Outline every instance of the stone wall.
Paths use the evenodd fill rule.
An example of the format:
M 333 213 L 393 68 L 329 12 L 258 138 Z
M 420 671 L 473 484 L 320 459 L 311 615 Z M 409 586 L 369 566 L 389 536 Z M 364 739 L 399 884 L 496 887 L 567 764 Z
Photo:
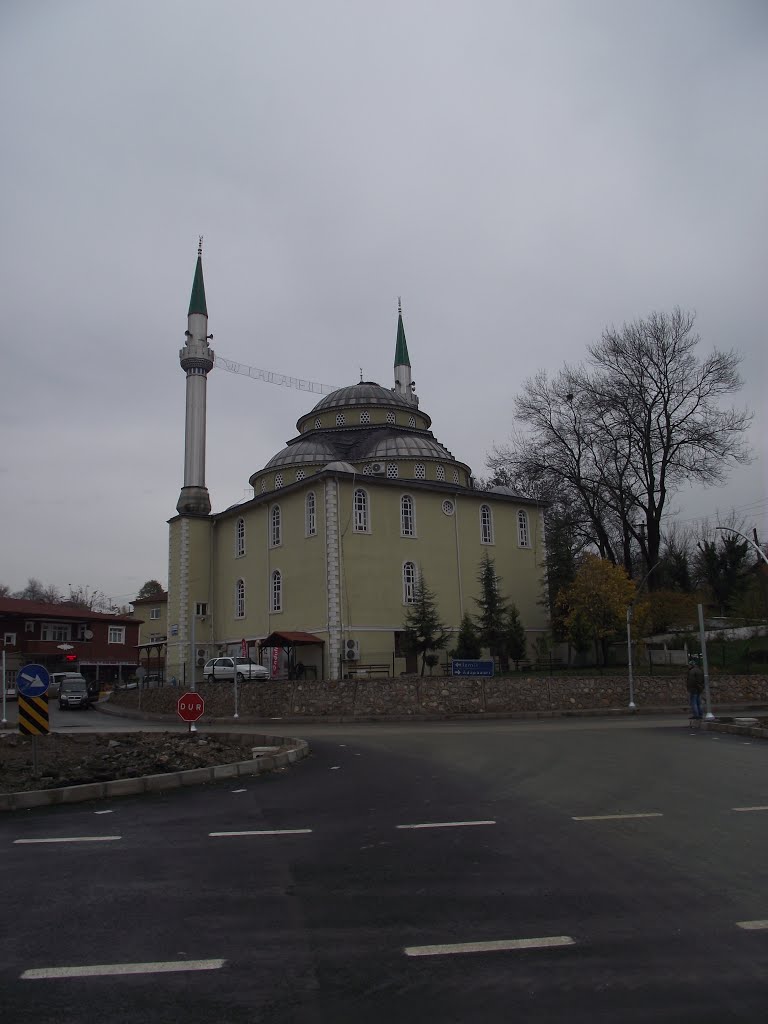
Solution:
M 353 718 L 467 715 L 561 713 L 592 710 L 626 709 L 629 703 L 628 676 L 549 676 L 543 674 L 480 678 L 402 676 L 388 679 L 317 681 L 246 682 L 239 687 L 238 708 L 240 716 L 263 719 L 313 717 Z M 768 675 L 718 676 L 712 678 L 710 688 L 713 709 L 768 703 Z M 635 681 L 635 702 L 639 709 L 687 708 L 686 679 L 682 676 L 639 676 Z M 201 684 L 197 689 L 206 698 L 206 718 L 233 716 L 234 692 L 232 683 Z M 174 714 L 180 689 L 166 686 L 141 693 L 141 709 L 148 712 Z M 121 706 L 138 707 L 138 691 L 118 691 L 110 699 Z

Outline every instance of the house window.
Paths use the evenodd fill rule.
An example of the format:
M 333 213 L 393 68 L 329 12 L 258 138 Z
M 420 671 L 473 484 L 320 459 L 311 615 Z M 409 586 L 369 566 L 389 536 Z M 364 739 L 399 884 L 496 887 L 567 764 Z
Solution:
M 245 523 L 242 517 L 236 521 L 236 557 L 242 557 L 245 553 Z
M 344 413 L 336 413 L 336 426 L 345 426 L 345 417 Z
M 305 509 L 305 524 L 306 536 L 312 536 L 316 535 L 316 497 L 314 491 L 310 491 L 306 496 Z
M 439 481 L 445 481 L 445 470 L 444 466 L 439 464 L 436 468 L 436 479 Z
M 281 542 L 281 511 L 279 505 L 273 505 L 270 511 L 270 547 L 280 546 Z
M 481 528 L 481 544 L 493 544 L 493 526 L 491 510 L 488 505 L 482 505 L 480 510 Z
M 16 645 L 16 632 L 5 632 L 4 635 L 3 641 L 5 645 Z
M 41 625 L 41 640 L 46 641 L 69 641 L 71 638 L 71 625 L 67 623 L 43 622 Z
M 416 464 L 414 467 L 414 477 L 417 479 L 425 479 L 425 468 L 424 464 Z
M 245 614 L 245 585 L 243 579 L 238 579 L 236 583 L 235 594 L 235 618 L 243 618 Z
M 528 517 L 526 511 L 520 510 L 518 513 L 518 542 L 520 547 L 530 547 Z
M 207 602 L 197 602 L 195 608 L 195 615 L 199 617 L 207 616 L 208 612 L 208 606 Z
M 386 415 L 386 420 L 387 424 L 395 424 L 395 413 L 390 411 Z
M 361 425 L 367 425 L 371 423 L 370 416 L 370 411 L 365 410 L 360 413 L 360 421 Z
M 415 600 L 416 574 L 416 567 L 414 562 L 408 561 L 403 564 L 403 604 L 413 604 Z
M 368 495 L 363 489 L 356 489 L 354 493 L 353 506 L 353 519 L 354 523 L 353 528 L 355 532 L 369 532 L 369 518 Z
M 280 570 L 273 570 L 271 577 L 271 612 L 282 612 L 282 578 Z
M 152 608 L 150 611 L 150 619 L 160 619 L 161 615 L 161 611 L 160 608 Z
M 283 487 L 283 477 L 282 473 L 277 473 L 275 476 L 275 489 Z
M 35 625 L 34 621 L 25 621 L 25 633 L 30 633 L 34 634 L 35 629 Z
M 125 626 L 110 626 L 108 632 L 108 644 L 125 644 Z
M 386 469 L 386 474 L 387 478 L 392 479 L 396 479 L 398 476 L 398 464 L 394 463 L 388 463 Z
M 415 536 L 415 528 L 414 505 L 412 497 L 408 495 L 404 495 L 401 499 L 401 534 L 405 537 L 411 537 Z

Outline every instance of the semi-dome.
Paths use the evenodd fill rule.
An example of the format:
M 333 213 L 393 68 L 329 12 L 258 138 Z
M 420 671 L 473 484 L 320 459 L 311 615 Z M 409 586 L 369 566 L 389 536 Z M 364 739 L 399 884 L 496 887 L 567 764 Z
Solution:
M 400 395 L 374 382 L 361 382 L 357 384 L 341 388 L 323 397 L 313 409 L 312 413 L 343 407 L 368 406 L 393 406 L 413 410 L 413 405 Z
M 310 437 L 302 438 L 287 446 L 270 459 L 264 468 L 268 469 L 286 465 L 314 464 L 319 463 L 324 464 L 336 458 L 336 452 L 323 435 L 316 434 Z
M 376 440 L 376 443 L 367 450 L 366 457 L 372 459 L 399 458 L 435 458 L 453 460 L 452 455 L 435 439 L 426 434 L 395 433 Z

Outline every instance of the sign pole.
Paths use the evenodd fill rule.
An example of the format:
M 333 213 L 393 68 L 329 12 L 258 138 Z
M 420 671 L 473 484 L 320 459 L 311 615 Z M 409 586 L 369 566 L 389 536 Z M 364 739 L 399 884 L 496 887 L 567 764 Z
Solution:
M 3 649 L 2 656 L 2 724 L 4 727 L 7 723 L 6 710 L 6 656 L 5 649 Z
M 702 653 L 703 669 L 705 688 L 705 697 L 707 709 L 705 716 L 705 720 L 713 720 L 715 716 L 712 712 L 711 706 L 709 676 L 706 639 L 702 604 L 698 604 L 698 614 L 700 637 L 700 642 Z

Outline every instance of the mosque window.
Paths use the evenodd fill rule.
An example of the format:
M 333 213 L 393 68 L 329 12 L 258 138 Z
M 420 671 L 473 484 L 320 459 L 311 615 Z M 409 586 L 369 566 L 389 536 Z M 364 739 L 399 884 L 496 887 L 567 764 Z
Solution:
M 245 615 L 245 584 L 243 579 L 238 579 L 236 583 L 235 594 L 235 618 L 243 618 Z
M 365 410 L 360 413 L 360 423 L 363 425 L 368 425 L 371 421 L 370 416 L 370 412 L 367 410 Z
M 371 463 L 363 465 L 362 472 L 365 475 L 372 475 L 373 471 Z
M 386 469 L 386 474 L 387 478 L 392 479 L 398 478 L 398 465 L 395 463 L 388 463 Z
M 271 573 L 271 610 L 273 613 L 282 611 L 282 576 L 280 571 L 276 569 Z
M 267 485 L 266 478 L 262 478 L 261 483 L 260 489 L 261 493 L 265 493 L 267 489 Z
M 425 479 L 426 474 L 424 464 L 415 464 L 414 469 L 414 477 L 417 479 Z
M 275 488 L 277 489 L 283 487 L 283 477 L 282 473 L 277 473 L 275 476 Z
M 403 565 L 403 604 L 413 604 L 415 600 L 416 580 L 416 566 L 414 562 L 410 561 L 406 561 Z
M 409 495 L 403 495 L 401 498 L 401 535 L 405 537 L 411 537 L 415 536 L 415 524 L 414 503 L 413 498 Z
M 459 473 L 458 469 L 454 469 L 452 473 L 452 479 L 454 484 L 458 484 L 459 482 Z
M 442 509 L 443 513 L 447 516 L 452 516 L 455 510 L 453 501 L 447 499 L 442 502 Z
M 416 425 L 416 420 L 415 415 L 410 415 L 408 419 L 408 426 L 411 427 L 415 427 Z
M 345 417 L 344 413 L 336 413 L 336 426 L 345 426 Z
M 439 464 L 436 468 L 436 479 L 439 481 L 445 481 L 445 467 Z
M 314 425 L 315 429 L 320 429 L 322 424 L 321 420 L 318 416 L 314 421 Z
M 520 547 L 530 547 L 529 533 L 528 516 L 526 510 L 520 510 L 517 517 L 518 521 L 518 543 Z
M 386 420 L 387 424 L 395 424 L 395 413 L 391 411 L 386 413 Z
M 242 557 L 245 553 L 245 523 L 242 517 L 236 521 L 236 557 Z
M 296 481 L 299 482 L 305 479 L 305 473 L 304 469 L 299 469 L 296 473 Z
M 310 491 L 306 496 L 305 507 L 305 524 L 306 536 L 315 536 L 317 531 L 316 524 L 316 497 L 314 491 Z
M 481 531 L 481 544 L 493 544 L 493 526 L 492 515 L 490 507 L 484 504 L 480 509 Z
M 273 505 L 270 511 L 270 547 L 280 546 L 282 542 L 281 525 L 281 510 L 279 505 Z
M 370 532 L 369 507 L 368 496 L 365 490 L 361 489 L 356 489 L 354 493 L 353 504 L 353 528 L 355 532 Z

